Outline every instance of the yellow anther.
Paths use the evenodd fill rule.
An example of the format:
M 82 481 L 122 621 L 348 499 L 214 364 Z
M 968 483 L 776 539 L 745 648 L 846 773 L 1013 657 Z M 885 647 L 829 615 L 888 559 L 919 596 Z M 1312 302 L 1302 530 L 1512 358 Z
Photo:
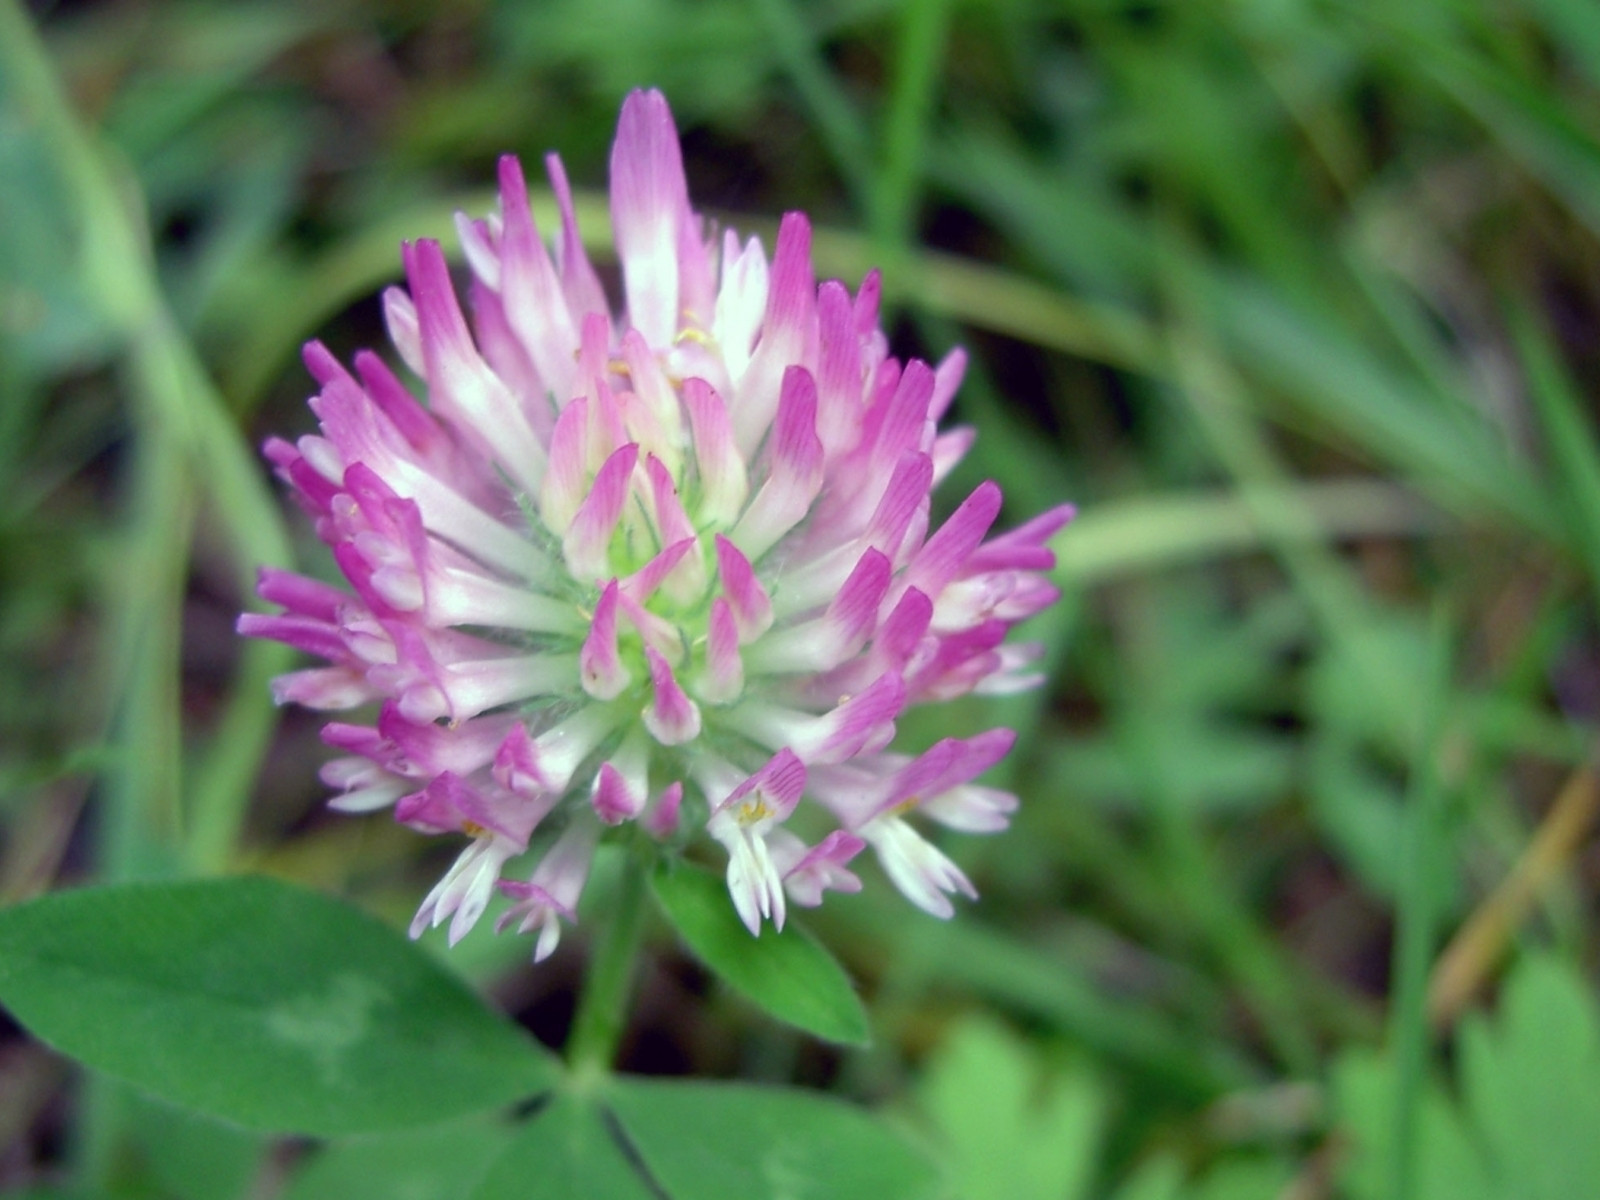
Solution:
M 485 827 L 473 821 L 463 821 L 462 831 L 468 835 L 475 838 L 481 836 L 487 832 Z

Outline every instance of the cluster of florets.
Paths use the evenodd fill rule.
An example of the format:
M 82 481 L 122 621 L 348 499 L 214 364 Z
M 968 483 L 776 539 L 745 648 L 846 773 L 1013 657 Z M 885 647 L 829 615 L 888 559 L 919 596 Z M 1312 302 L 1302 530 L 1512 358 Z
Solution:
M 889 750 L 906 706 L 1031 686 L 1030 647 L 1005 644 L 1009 627 L 1053 601 L 1047 540 L 1071 516 L 1065 507 L 985 542 L 1001 504 L 1000 488 L 985 482 L 930 533 L 930 491 L 971 445 L 970 430 L 935 431 L 963 373 L 959 350 L 935 367 L 888 357 L 873 274 L 856 291 L 813 280 L 807 219 L 786 215 L 770 262 L 758 240 L 713 235 L 689 204 L 676 128 L 660 93 L 634 92 L 624 105 L 611 162 L 611 209 L 627 304 L 615 317 L 581 243 L 561 162 L 546 160 L 562 228 L 549 247 L 536 230 L 519 162 L 501 160 L 499 213 L 457 223 L 471 276 L 465 317 L 437 242 L 403 247 L 407 288 L 384 293 L 389 333 L 402 361 L 426 386 L 426 408 L 375 354 L 357 354 L 352 374 L 317 342 L 306 347 L 321 434 L 268 443 L 265 453 L 311 515 L 354 593 L 278 569 L 262 571 L 259 594 L 285 611 L 241 617 L 241 632 L 281 640 L 328 662 L 278 679 L 276 698 L 330 711 L 379 704 L 373 724 L 329 723 L 323 738 L 345 753 L 322 771 L 342 812 L 392 809 L 409 827 L 471 840 L 417 912 L 412 934 L 449 920 L 452 941 L 475 925 L 497 888 L 512 899 L 500 925 L 539 933 L 535 957 L 548 956 L 575 910 L 596 845 L 608 828 L 635 821 L 659 840 L 684 844 L 701 828 L 726 848 L 731 899 L 751 932 L 831 890 L 859 889 L 850 861 L 870 844 L 892 881 L 919 907 L 947 917 L 952 893 L 975 894 L 966 876 L 913 827 L 918 818 L 977 833 L 1004 828 L 1016 798 L 972 781 L 1008 752 L 1014 735 L 1002 729 L 942 741 L 915 758 Z M 500 877 L 537 835 L 543 852 L 527 880 Z

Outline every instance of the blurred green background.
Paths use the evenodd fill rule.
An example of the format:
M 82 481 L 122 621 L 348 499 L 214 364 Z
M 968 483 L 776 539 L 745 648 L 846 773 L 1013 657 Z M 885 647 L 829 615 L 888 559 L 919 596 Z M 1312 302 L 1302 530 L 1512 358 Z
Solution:
M 95 878 L 256 869 L 301 879 L 403 921 L 451 852 L 377 819 L 322 814 L 316 720 L 272 709 L 265 682 L 287 658 L 231 634 L 258 562 L 327 565 L 257 459 L 260 438 L 311 429 L 298 344 L 319 335 L 341 354 L 383 340 L 376 291 L 399 275 L 398 239 L 449 233 L 453 211 L 485 212 L 495 155 L 562 153 L 603 259 L 605 158 L 622 95 L 659 85 L 676 110 L 697 205 L 744 230 L 770 231 L 787 208 L 812 214 L 820 273 L 848 281 L 883 264 L 896 352 L 936 357 L 961 342 L 974 360 L 953 415 L 980 432 L 945 504 L 986 476 L 1002 482 L 1011 523 L 1068 498 L 1083 514 L 1057 541 L 1064 601 L 1030 631 L 1047 645 L 1050 685 L 1024 697 L 963 702 L 905 723 L 914 741 L 1008 723 L 1024 733 L 1000 780 L 1024 799 L 1011 833 L 947 843 L 984 895 L 946 925 L 911 911 L 878 874 L 813 919 L 873 1003 L 875 1048 L 840 1055 L 770 1026 L 657 939 L 627 1052 L 630 1068 L 800 1082 L 882 1106 L 938 1149 L 966 1200 L 1600 1196 L 1600 1024 L 1592 756 L 1600 706 L 1600 455 L 1593 432 L 1600 365 L 1600 11 L 1588 0 L 826 0 L 549 0 L 88 3 L 18 9 L 6 0 L 0 32 L 0 900 Z M 103 1196 L 230 1197 L 397 1195 L 358 1156 L 307 1170 L 303 1154 L 98 1091 L 12 1028 L 0 1045 L 0 1187 L 69 1181 Z M 482 936 L 449 958 L 549 1041 L 563 1037 L 585 949 L 579 936 L 535 973 L 525 943 Z

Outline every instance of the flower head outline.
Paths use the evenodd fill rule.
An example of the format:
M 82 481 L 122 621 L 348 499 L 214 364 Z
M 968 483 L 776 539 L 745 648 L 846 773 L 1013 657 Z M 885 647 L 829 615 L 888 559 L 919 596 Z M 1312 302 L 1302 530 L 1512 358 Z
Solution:
M 385 809 L 421 832 L 466 834 L 469 844 L 417 912 L 412 933 L 447 922 L 452 943 L 477 923 L 497 888 L 513 901 L 498 925 L 538 933 L 535 958 L 548 957 L 573 914 L 604 830 L 635 821 L 659 840 L 685 842 L 702 830 L 727 851 L 730 899 L 752 933 L 832 891 L 861 887 L 849 863 L 870 845 L 898 889 L 926 911 L 948 917 L 951 893 L 976 894 L 965 874 L 916 830 L 914 818 L 974 833 L 1004 828 L 1016 797 L 972 782 L 1011 749 L 1009 730 L 945 739 L 916 757 L 894 752 L 895 720 L 908 706 L 1032 686 L 1035 648 L 1005 641 L 1011 626 L 1054 601 L 1048 540 L 1072 515 L 1065 505 L 993 538 L 1001 489 L 984 482 L 935 530 L 929 495 L 971 445 L 971 431 L 936 429 L 964 373 L 959 349 L 937 366 L 891 358 L 878 322 L 879 276 L 871 273 L 856 291 L 813 279 L 809 222 L 797 212 L 784 216 L 770 261 L 758 239 L 714 232 L 690 207 L 676 128 L 661 93 L 637 90 L 624 103 L 611 160 L 611 210 L 626 303 L 615 315 L 579 238 L 570 189 L 559 158 L 546 158 L 561 228 L 547 246 L 536 227 L 518 160 L 501 159 L 499 212 L 456 224 L 470 273 L 465 312 L 436 241 L 402 246 L 406 283 L 382 297 L 392 345 L 427 392 L 425 407 L 376 354 L 358 353 L 349 371 L 316 341 L 305 348 L 320 433 L 266 443 L 266 456 L 312 518 L 352 591 L 274 568 L 261 571 L 258 594 L 284 611 L 241 616 L 241 633 L 280 640 L 326 661 L 275 680 L 275 698 L 329 711 L 379 704 L 373 723 L 330 722 L 323 739 L 344 753 L 321 772 L 342 812 Z M 525 882 L 501 876 L 543 830 L 558 831 Z M 810 844 L 786 822 L 802 806 L 831 827 Z

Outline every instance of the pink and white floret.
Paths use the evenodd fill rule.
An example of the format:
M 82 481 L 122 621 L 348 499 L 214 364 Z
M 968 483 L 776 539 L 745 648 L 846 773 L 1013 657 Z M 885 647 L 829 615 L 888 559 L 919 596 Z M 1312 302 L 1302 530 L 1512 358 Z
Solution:
M 937 366 L 891 358 L 878 323 L 879 280 L 814 282 L 807 218 L 786 215 L 770 261 L 760 241 L 714 231 L 690 208 L 677 133 L 665 99 L 652 90 L 625 101 L 611 160 L 611 209 L 626 305 L 615 315 L 579 238 L 568 181 L 556 156 L 546 159 L 562 227 L 548 246 L 537 232 L 518 160 L 501 159 L 499 213 L 457 223 L 470 276 L 464 313 L 438 242 L 404 245 L 406 285 L 383 295 L 393 347 L 427 393 L 426 407 L 376 354 L 360 352 L 349 371 L 317 342 L 306 347 L 320 434 L 268 442 L 264 452 L 310 515 L 354 592 L 281 570 L 263 569 L 258 594 L 284 611 L 240 617 L 241 633 L 283 641 L 327 662 L 277 679 L 275 697 L 325 711 L 378 707 L 368 723 L 330 722 L 323 739 L 345 753 L 322 770 L 341 812 L 385 809 L 421 832 L 465 834 L 469 845 L 419 909 L 411 932 L 448 922 L 452 943 L 479 921 L 497 889 L 512 900 L 499 924 L 538 934 L 536 958 L 547 957 L 576 909 L 596 846 L 607 829 L 636 821 L 656 840 L 684 847 L 702 830 L 726 850 L 731 901 L 752 933 L 832 890 L 860 889 L 849 863 L 870 844 L 893 883 L 920 908 L 948 917 L 951 893 L 976 894 L 965 874 L 915 828 L 923 820 L 974 833 L 1004 828 L 1016 797 L 973 781 L 1010 750 L 1009 730 L 946 739 L 916 757 L 892 751 L 896 719 L 908 706 L 1032 687 L 1034 648 L 1005 642 L 1011 626 L 1053 602 L 1051 537 L 1072 515 L 1064 506 L 991 539 L 1002 493 L 985 482 L 930 531 L 930 492 L 971 445 L 970 430 L 936 431 L 964 371 L 959 349 Z M 526 882 L 501 877 L 532 845 L 547 846 Z

